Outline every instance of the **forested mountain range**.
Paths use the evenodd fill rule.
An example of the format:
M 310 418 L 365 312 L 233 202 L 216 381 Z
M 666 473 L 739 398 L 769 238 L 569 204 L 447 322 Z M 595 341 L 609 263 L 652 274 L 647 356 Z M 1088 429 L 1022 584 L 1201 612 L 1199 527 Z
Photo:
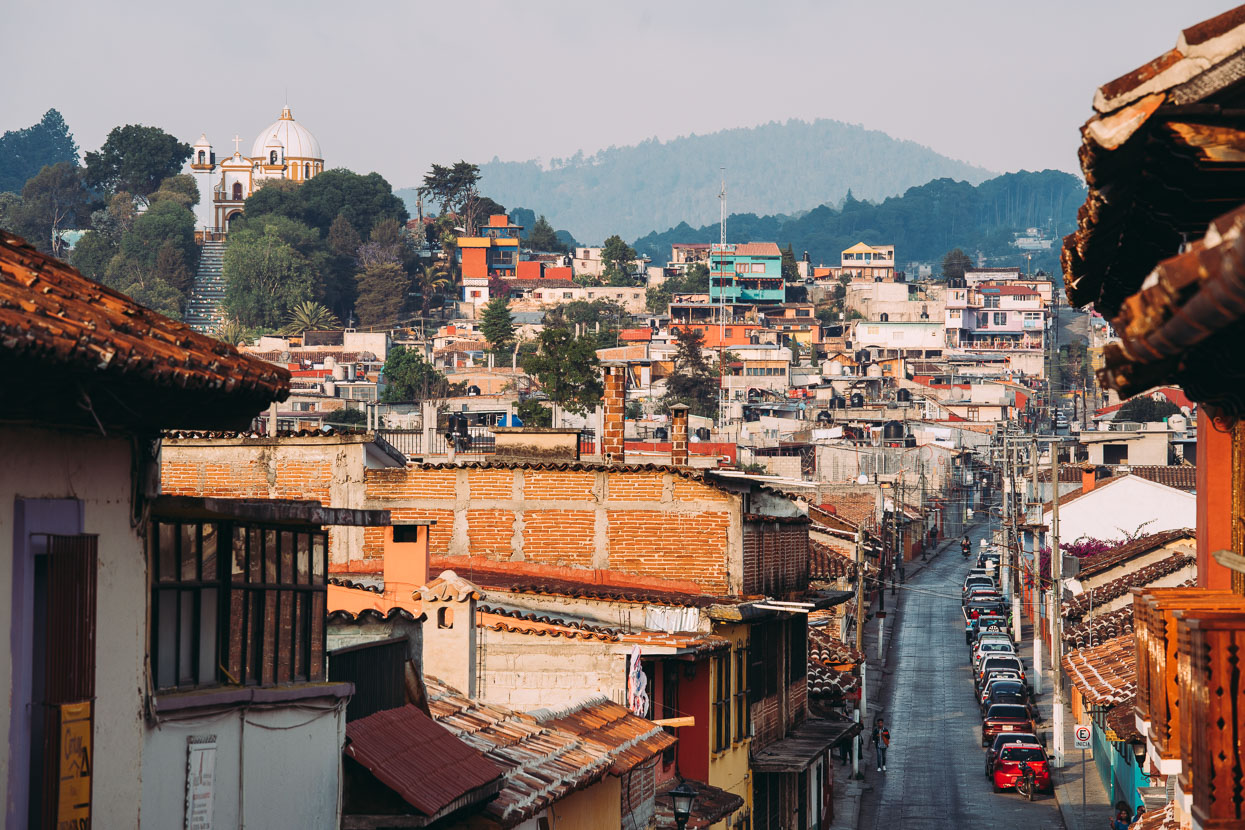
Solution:
M 897 267 L 913 262 L 938 263 L 946 252 L 958 246 L 974 257 L 981 251 L 992 265 L 1025 264 L 1022 253 L 1011 245 L 1014 232 L 1037 226 L 1055 240 L 1051 250 L 1034 256 L 1031 267 L 1058 274 L 1058 240 L 1074 229 L 1077 208 L 1084 201 L 1085 190 L 1080 178 L 1058 171 L 1008 173 L 975 185 L 943 177 L 906 190 L 903 195 L 876 202 L 858 199 L 853 191 L 837 209 L 824 205 L 796 216 L 782 215 L 731 214 L 726 223 L 729 242 L 774 241 L 784 247 L 790 242 L 798 258 L 806 250 L 814 264 L 838 264 L 841 251 L 857 242 L 896 245 Z M 715 222 L 695 229 L 685 222 L 662 233 L 652 232 L 633 243 L 637 252 L 651 256 L 655 264 L 669 260 L 671 242 L 711 243 L 719 240 L 719 225 Z
M 614 233 L 629 239 L 685 221 L 700 224 L 718 218 L 721 166 L 726 168 L 729 209 L 760 214 L 787 213 L 824 203 L 838 204 L 850 189 L 857 198 L 879 200 L 941 176 L 978 183 L 992 175 L 983 168 L 945 157 L 922 145 L 859 126 L 831 120 L 791 121 L 663 140 L 652 139 L 633 146 L 609 148 L 596 153 L 542 163 L 492 161 L 480 165 L 480 192 L 508 207 L 523 205 L 546 217 L 556 227 L 565 228 L 586 244 L 598 244 Z M 408 200 L 413 212 L 414 190 L 397 193 Z

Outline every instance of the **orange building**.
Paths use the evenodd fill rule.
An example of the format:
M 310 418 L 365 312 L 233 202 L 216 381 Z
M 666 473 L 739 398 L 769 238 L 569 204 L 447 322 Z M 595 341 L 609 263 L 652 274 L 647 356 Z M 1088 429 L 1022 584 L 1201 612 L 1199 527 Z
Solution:
M 457 239 L 463 279 L 487 279 L 493 277 L 516 278 L 520 254 L 520 236 L 523 226 L 511 224 L 506 214 L 490 215 L 487 225 L 482 228 L 479 236 L 470 237 L 464 236 Z

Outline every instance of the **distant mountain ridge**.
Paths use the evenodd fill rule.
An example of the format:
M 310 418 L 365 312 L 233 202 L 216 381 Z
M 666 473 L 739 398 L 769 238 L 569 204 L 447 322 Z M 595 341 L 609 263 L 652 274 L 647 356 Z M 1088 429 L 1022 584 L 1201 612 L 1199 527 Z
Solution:
M 850 189 L 857 198 L 880 200 L 936 178 L 949 177 L 976 184 L 994 175 L 986 169 L 942 155 L 925 146 L 862 127 L 826 119 L 809 122 L 794 120 L 659 141 L 655 138 L 633 146 L 608 148 L 591 155 L 552 160 L 547 167 L 535 161 L 515 162 L 491 161 L 481 165 L 481 192 L 509 208 L 524 206 L 546 216 L 555 227 L 566 228 L 584 243 L 599 243 L 612 233 L 631 238 L 684 221 L 707 224 L 719 216 L 720 167 L 726 167 L 728 209 L 759 214 L 789 213 L 826 203 L 838 204 Z M 398 190 L 414 211 L 414 189 Z
M 1081 179 L 1061 171 L 1007 173 L 976 185 L 944 178 L 931 181 L 876 203 L 856 199 L 854 193 L 837 209 L 825 205 L 794 215 L 732 214 L 726 222 L 728 242 L 771 241 L 792 246 L 798 259 L 806 250 L 814 264 L 839 264 L 840 252 L 857 242 L 895 245 L 897 268 L 913 262 L 939 264 L 943 255 L 957 246 L 972 255 L 982 254 L 990 265 L 1027 265 L 1024 253 L 1012 245 L 1014 232 L 1039 227 L 1053 243 L 1050 250 L 1035 253 L 1029 267 L 1057 274 L 1059 270 L 1059 248 L 1062 236 L 1074 230 L 1077 210 L 1086 196 Z M 719 241 L 719 225 L 715 222 L 695 228 L 684 222 L 663 232 L 652 232 L 633 243 L 638 253 L 649 255 L 655 264 L 668 261 L 672 243 L 710 243 Z

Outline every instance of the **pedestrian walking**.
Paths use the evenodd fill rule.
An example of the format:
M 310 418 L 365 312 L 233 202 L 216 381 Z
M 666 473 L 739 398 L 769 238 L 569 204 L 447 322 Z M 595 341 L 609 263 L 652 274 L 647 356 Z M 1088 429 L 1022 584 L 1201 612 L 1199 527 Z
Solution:
M 871 733 L 871 740 L 874 746 L 877 767 L 877 771 L 886 771 L 886 756 L 890 741 L 890 734 L 884 723 L 884 719 L 880 717 L 876 719 L 875 725 Z

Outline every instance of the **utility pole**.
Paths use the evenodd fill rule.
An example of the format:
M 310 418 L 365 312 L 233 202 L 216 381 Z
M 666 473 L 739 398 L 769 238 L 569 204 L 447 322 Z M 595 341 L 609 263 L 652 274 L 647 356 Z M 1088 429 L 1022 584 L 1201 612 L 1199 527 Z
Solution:
M 1011 587 L 1013 630 L 1013 636 L 1016 643 L 1021 641 L 1022 630 L 1021 605 L 1022 588 L 1020 578 L 1020 540 L 1018 526 L 1018 515 L 1024 508 L 1024 503 L 1020 496 L 1021 490 L 1019 482 L 1020 474 L 1020 448 L 1018 444 L 1021 435 L 1017 435 L 1012 447 L 1012 485 L 1013 491 L 1009 551 L 1011 566 L 1011 573 L 1009 580 Z
M 1033 689 L 1035 695 L 1041 693 L 1042 681 L 1041 666 L 1042 662 L 1041 597 L 1040 563 L 1037 527 L 1041 524 L 1043 516 L 1042 503 L 1039 495 L 1038 472 L 1040 456 L 1038 450 L 1039 445 L 1035 434 L 1032 439 L 1030 453 L 1030 462 L 1032 481 L 1032 497 L 1036 506 L 1035 517 L 1030 519 L 1032 523 L 1033 555 L 1032 593 L 1033 599 L 1032 613 L 1034 642 L 1033 647 L 1034 678 Z
M 1052 672 L 1054 687 L 1053 720 L 1054 744 L 1053 766 L 1061 769 L 1064 765 L 1064 703 L 1061 673 L 1062 631 L 1062 576 L 1061 555 L 1059 547 L 1059 499 L 1057 493 L 1057 485 L 1059 478 L 1057 443 L 1051 442 L 1051 457 L 1052 482 L 1055 493 L 1052 499 L 1051 552 L 1052 583 L 1051 590 L 1051 634 Z

